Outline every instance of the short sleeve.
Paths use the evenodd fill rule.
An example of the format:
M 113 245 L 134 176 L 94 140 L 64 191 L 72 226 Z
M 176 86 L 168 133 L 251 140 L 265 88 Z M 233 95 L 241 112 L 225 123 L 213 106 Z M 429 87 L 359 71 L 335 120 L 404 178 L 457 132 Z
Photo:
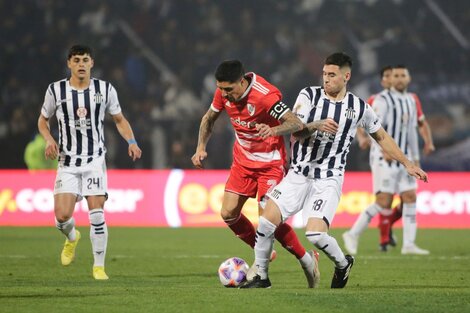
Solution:
M 55 113 L 56 109 L 56 99 L 52 90 L 52 84 L 47 90 L 45 95 L 44 102 L 41 109 L 41 113 L 44 117 L 48 119 L 52 117 Z
M 121 113 L 121 109 L 116 89 L 110 84 L 109 86 L 108 95 L 107 111 L 112 115 L 115 115 Z
M 262 100 L 263 105 L 266 109 L 269 115 L 278 120 L 281 119 L 284 114 L 290 110 L 288 106 L 283 102 L 282 101 L 282 96 L 280 93 L 276 92 L 272 92 L 272 93 L 267 94 Z
M 388 107 L 387 101 L 385 99 L 383 95 L 376 96 L 373 102 L 373 109 L 380 120 L 381 124 L 384 124 L 384 119 L 387 113 Z
M 411 94 L 414 100 L 415 100 L 417 112 L 417 117 L 420 122 L 424 120 L 425 118 L 423 111 L 421 102 L 418 96 L 414 93 Z
M 211 104 L 211 109 L 216 112 L 220 112 L 225 109 L 224 104 L 224 100 L 227 101 L 229 100 L 223 99 L 221 92 L 219 89 L 215 89 L 217 90 L 214 92 L 213 100 Z
M 305 90 L 301 90 L 296 100 L 293 108 L 293 112 L 303 123 L 307 123 L 308 119 L 311 109 L 311 100 L 308 94 Z
M 365 111 L 361 122 L 361 126 L 369 133 L 374 133 L 378 131 L 381 127 L 381 123 L 379 118 L 369 104 L 365 104 Z

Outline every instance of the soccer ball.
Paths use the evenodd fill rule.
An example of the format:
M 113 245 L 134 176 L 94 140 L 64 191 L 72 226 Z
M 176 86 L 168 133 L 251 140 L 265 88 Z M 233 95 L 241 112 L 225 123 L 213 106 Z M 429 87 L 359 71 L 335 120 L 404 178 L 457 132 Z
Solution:
M 246 280 L 246 276 L 249 269 L 248 265 L 243 259 L 236 257 L 231 257 L 223 262 L 220 266 L 218 272 L 221 283 L 226 287 L 236 287 Z

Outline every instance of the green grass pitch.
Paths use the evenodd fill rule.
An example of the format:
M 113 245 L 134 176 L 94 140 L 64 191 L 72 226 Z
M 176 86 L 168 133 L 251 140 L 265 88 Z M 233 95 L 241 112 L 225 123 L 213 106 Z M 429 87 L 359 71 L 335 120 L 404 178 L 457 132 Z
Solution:
M 24 228 L 0 227 L 0 312 L 244 312 L 413 312 L 470 312 L 470 230 L 419 230 L 418 245 L 431 250 L 431 256 L 401 256 L 399 246 L 386 253 L 378 252 L 377 229 L 368 229 L 361 239 L 360 249 L 347 286 L 342 290 L 329 289 L 334 265 L 322 253 L 320 259 L 321 281 L 319 289 L 307 289 L 303 273 L 296 260 L 277 244 L 278 257 L 270 266 L 270 276 L 273 288 L 265 290 L 242 290 L 225 288 L 219 283 L 217 272 L 219 264 L 228 257 L 239 256 L 251 263 L 254 257 L 251 250 L 225 228 L 192 228 L 180 229 L 158 228 L 110 228 L 106 270 L 110 277 L 110 281 L 94 281 L 91 275 L 92 259 L 88 228 L 81 228 L 82 239 L 78 247 L 76 260 L 68 267 L 61 267 L 59 257 L 64 238 L 55 228 Z M 342 246 L 341 234 L 344 230 L 333 228 L 332 233 Z M 310 246 L 299 229 L 298 234 L 306 247 Z M 396 230 L 400 243 L 402 230 Z

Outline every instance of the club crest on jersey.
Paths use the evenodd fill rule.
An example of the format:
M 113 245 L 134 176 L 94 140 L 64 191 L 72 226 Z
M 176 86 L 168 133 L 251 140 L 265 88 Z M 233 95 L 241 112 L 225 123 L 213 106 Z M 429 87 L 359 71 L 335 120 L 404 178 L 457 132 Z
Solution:
M 79 107 L 76 112 L 77 116 L 80 118 L 85 118 L 87 114 L 87 109 L 84 107 Z
M 97 104 L 101 104 L 103 101 L 103 97 L 101 93 L 100 92 L 96 92 L 98 93 L 95 93 L 94 98 L 95 103 Z
M 255 112 L 255 108 L 254 105 L 253 105 L 249 103 L 247 105 L 247 109 L 250 116 L 253 116 Z
M 352 108 L 347 108 L 345 111 L 345 117 L 348 119 L 354 119 L 356 116 L 356 111 Z

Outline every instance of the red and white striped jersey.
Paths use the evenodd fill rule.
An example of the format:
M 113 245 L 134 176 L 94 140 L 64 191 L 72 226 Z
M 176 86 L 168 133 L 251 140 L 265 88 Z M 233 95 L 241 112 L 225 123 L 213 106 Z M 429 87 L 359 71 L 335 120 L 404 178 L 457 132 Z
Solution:
M 281 100 L 283 95 L 275 86 L 271 84 L 262 77 L 251 72 L 246 74 L 245 77 L 250 83 L 247 89 L 238 102 L 231 102 L 223 97 L 221 92 L 218 88 L 214 94 L 211 109 L 216 112 L 226 111 L 230 119 L 235 132 L 236 139 L 233 149 L 233 161 L 246 167 L 253 168 L 260 168 L 274 166 L 286 166 L 286 154 L 283 136 L 274 137 L 270 137 L 264 140 L 257 135 L 257 131 L 255 127 L 255 123 L 263 123 L 273 127 L 281 124 L 280 119 L 289 109 Z

